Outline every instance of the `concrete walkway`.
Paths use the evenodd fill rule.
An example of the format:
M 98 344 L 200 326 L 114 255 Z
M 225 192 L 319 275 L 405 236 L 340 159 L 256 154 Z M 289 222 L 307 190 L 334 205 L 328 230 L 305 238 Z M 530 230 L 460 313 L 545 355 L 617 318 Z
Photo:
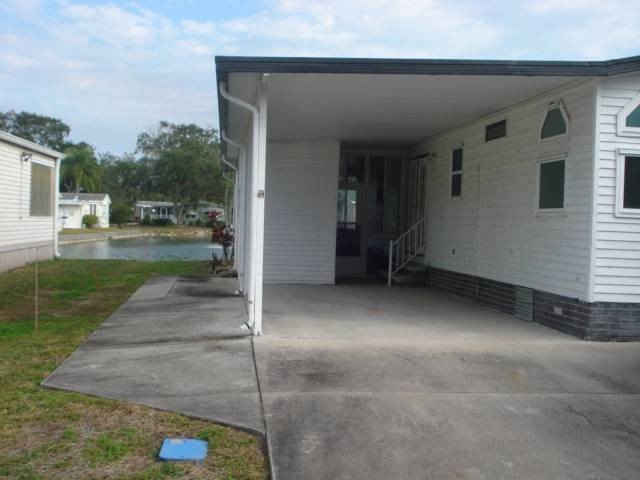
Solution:
M 240 427 L 263 435 L 264 427 L 250 338 L 238 328 L 246 320 L 241 299 L 233 295 L 234 281 L 229 279 L 211 279 L 200 277 L 158 277 L 149 281 L 115 312 L 59 367 L 43 382 L 44 386 L 75 391 L 114 399 L 125 400 L 165 410 L 169 410 Z
M 518 479 L 635 479 L 640 471 L 640 344 L 587 343 L 539 325 L 487 310 L 468 301 L 427 289 L 391 289 L 381 286 L 265 286 L 265 335 L 253 340 L 240 336 L 239 325 L 245 320 L 240 299 L 232 296 L 233 281 L 166 277 L 148 282 L 43 383 L 48 386 L 122 399 L 231 424 L 266 435 L 273 474 L 276 479 Z

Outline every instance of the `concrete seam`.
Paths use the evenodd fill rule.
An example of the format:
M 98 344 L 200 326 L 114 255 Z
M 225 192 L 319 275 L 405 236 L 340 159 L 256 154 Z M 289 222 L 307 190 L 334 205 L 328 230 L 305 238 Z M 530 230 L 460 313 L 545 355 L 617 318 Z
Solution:
M 265 443 L 266 443 L 267 455 L 269 466 L 270 476 L 271 480 L 276 480 L 275 471 L 274 473 L 273 466 L 274 464 L 272 460 L 268 431 L 265 412 L 263 397 L 260 381 L 258 370 L 258 366 L 255 352 L 254 337 L 255 336 L 251 336 L 251 347 L 254 365 L 254 369 L 256 377 L 257 387 L 259 396 L 259 400 L 261 413 L 263 419 Z
M 170 295 L 174 289 L 176 285 L 179 278 L 180 277 L 176 276 L 173 283 L 172 284 L 170 288 L 167 292 L 165 296 L 166 297 L 170 296 Z

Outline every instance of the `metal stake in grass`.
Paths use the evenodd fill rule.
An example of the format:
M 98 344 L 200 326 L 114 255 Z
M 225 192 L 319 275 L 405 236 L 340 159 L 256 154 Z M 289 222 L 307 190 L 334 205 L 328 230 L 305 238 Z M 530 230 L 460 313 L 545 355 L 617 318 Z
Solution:
M 34 281 L 35 285 L 34 297 L 35 315 L 34 319 L 35 323 L 35 334 L 38 335 L 38 265 L 39 251 L 39 247 L 36 247 L 35 252 L 35 277 Z

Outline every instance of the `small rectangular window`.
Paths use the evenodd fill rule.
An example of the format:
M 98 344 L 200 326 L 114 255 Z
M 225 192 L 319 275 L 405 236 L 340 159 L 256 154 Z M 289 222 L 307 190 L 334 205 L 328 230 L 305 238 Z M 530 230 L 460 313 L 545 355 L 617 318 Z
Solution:
M 623 209 L 640 209 L 640 156 L 626 156 L 624 161 L 623 186 Z
M 539 167 L 538 206 L 539 210 L 559 209 L 563 209 L 565 205 L 564 197 L 565 189 L 565 158 L 540 162 Z
M 30 216 L 52 217 L 53 213 L 53 201 L 54 181 L 53 168 L 34 162 L 32 162 L 31 169 L 30 209 Z
M 506 136 L 506 119 L 486 126 L 485 131 L 485 142 L 488 142 Z
M 463 148 L 457 148 L 452 151 L 451 183 L 451 197 L 457 197 L 461 196 L 462 188 L 463 162 Z
M 96 205 L 94 204 L 90 204 L 90 214 L 92 215 L 96 215 Z

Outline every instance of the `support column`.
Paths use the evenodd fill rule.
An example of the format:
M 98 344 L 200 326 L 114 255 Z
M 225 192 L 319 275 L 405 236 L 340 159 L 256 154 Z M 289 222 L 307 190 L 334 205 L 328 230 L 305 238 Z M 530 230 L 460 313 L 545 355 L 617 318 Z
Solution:
M 254 335 L 261 335 L 262 331 L 263 275 L 264 237 L 265 189 L 266 161 L 267 129 L 267 85 L 264 76 L 258 97 L 259 122 L 258 137 L 258 149 L 257 153 L 254 157 L 257 161 L 255 172 L 255 187 L 254 194 L 255 217 L 254 232 L 255 236 L 254 261 L 254 277 L 255 281 L 254 298 L 254 322 L 253 331 Z

